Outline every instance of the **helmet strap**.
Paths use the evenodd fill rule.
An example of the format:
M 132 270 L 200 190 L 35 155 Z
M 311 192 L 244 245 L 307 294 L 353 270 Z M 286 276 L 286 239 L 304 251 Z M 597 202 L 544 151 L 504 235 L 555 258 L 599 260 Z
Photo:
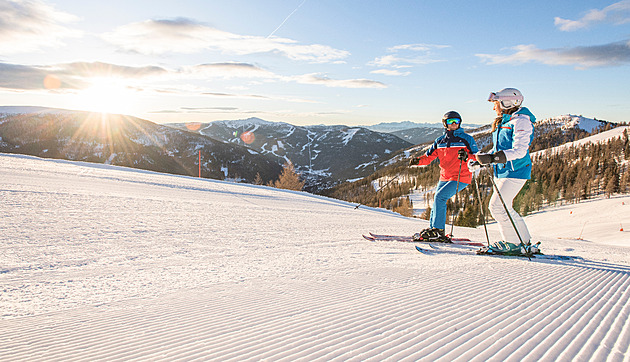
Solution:
M 519 108 L 520 110 L 520 106 L 515 106 L 508 109 L 502 109 L 502 113 L 505 114 L 511 115 L 517 111 Z

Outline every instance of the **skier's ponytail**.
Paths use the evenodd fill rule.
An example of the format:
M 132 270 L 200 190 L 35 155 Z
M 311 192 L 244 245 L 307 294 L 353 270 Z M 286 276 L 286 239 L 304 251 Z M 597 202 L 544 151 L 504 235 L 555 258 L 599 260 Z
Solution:
M 498 128 L 502 121 L 502 116 L 499 116 L 498 118 L 497 116 L 492 124 L 492 130 L 493 132 Z M 511 115 L 515 113 L 521 107 L 513 107 L 511 108 L 502 110 L 502 113 L 505 114 Z
M 502 117 L 496 117 L 492 124 L 492 132 L 493 132 L 498 128 L 502 121 Z

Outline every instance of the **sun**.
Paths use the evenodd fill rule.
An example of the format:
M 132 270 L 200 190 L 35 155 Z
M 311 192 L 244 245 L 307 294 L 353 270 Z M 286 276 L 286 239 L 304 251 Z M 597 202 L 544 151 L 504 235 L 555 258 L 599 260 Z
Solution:
M 121 114 L 129 114 L 134 103 L 135 97 L 134 93 L 129 88 L 114 80 L 108 79 L 98 79 L 93 81 L 93 85 L 81 91 L 76 98 L 76 108 L 93 112 Z

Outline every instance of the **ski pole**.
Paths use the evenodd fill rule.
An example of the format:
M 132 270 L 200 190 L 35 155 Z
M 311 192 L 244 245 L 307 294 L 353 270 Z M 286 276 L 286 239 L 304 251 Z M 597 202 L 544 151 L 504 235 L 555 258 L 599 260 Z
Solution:
M 378 191 L 379 192 L 400 176 L 400 174 L 397 175 L 386 183 L 386 184 L 379 188 L 376 192 L 378 195 Z M 356 205 L 354 209 L 357 209 L 362 205 L 364 204 L 360 203 Z
M 457 195 L 459 191 L 459 185 L 460 181 L 461 171 L 463 160 L 460 159 L 460 163 L 459 168 L 457 182 L 456 186 L 455 201 L 455 206 L 457 206 L 457 203 L 458 199 Z M 455 211 L 454 213 L 453 211 L 452 225 L 451 226 L 450 237 L 452 238 L 453 236 L 453 232 L 456 215 Z
M 473 177 L 474 187 L 475 187 L 477 191 L 477 195 L 480 207 L 480 211 L 482 218 L 484 228 L 487 242 L 489 247 L 490 245 L 489 237 L 486 224 L 486 219 L 485 214 L 483 210 L 483 202 L 480 193 L 477 181 L 476 180 L 476 176 Z
M 494 181 L 494 176 L 493 171 L 490 176 L 490 179 L 499 198 L 504 208 L 513 227 L 520 241 L 521 247 L 522 249 L 526 251 L 525 246 L 525 245 L 512 217 L 496 184 Z M 529 254 L 530 253 L 526 253 L 526 254 L 531 262 L 531 258 Z

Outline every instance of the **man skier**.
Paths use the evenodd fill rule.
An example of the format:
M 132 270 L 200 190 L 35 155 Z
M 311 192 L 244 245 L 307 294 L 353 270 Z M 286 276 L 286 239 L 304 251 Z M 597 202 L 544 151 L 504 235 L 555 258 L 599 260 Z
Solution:
M 465 133 L 461 128 L 462 119 L 459 113 L 452 110 L 444 114 L 442 120 L 445 130 L 444 134 L 436 139 L 425 155 L 410 159 L 410 166 L 427 166 L 438 157 L 440 161 L 440 178 L 436 190 L 430 218 L 430 227 L 415 235 L 415 239 L 450 242 L 450 238 L 445 234 L 446 214 L 446 201 L 466 187 L 471 181 L 472 175 L 467 166 L 461 164 L 469 159 L 475 160 L 474 154 L 478 152 L 476 143 L 472 136 Z

